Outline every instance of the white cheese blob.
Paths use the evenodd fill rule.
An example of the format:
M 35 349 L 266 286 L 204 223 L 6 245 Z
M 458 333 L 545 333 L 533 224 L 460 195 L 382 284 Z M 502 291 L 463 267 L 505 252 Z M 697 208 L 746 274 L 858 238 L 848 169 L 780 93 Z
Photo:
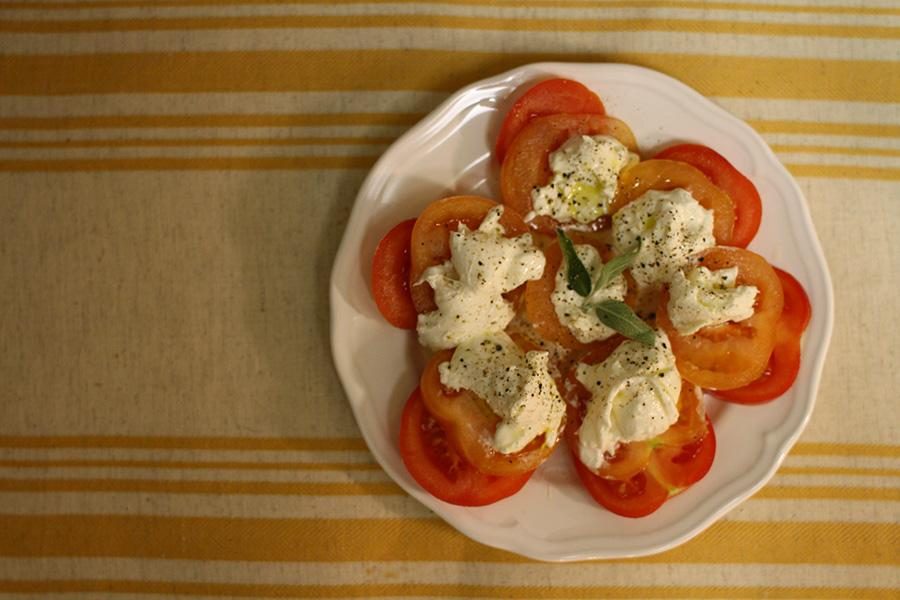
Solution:
M 656 330 L 655 343 L 651 348 L 636 341 L 625 341 L 603 362 L 592 366 L 581 363 L 577 364 L 576 377 L 592 396 L 579 431 L 579 459 L 591 470 L 596 471 L 604 465 L 607 455 L 613 456 L 619 443 L 648 440 L 666 431 L 678 418 L 677 404 L 682 384 L 668 338 L 662 330 Z
M 452 390 L 469 389 L 486 401 L 495 414 L 501 418 L 493 439 L 486 441 L 500 452 L 506 454 L 520 451 L 538 436 L 545 435 L 545 445 L 555 445 L 566 407 L 548 370 L 549 353 L 541 351 L 523 352 L 506 333 L 500 332 L 465 342 L 457 347 L 450 361 L 439 365 L 440 383 Z
M 498 205 L 489 212 L 477 230 L 471 231 L 463 224 L 459 224 L 457 231 L 450 234 L 451 259 L 443 264 L 430 267 L 423 272 L 420 282 L 426 282 L 433 288 L 437 310 L 418 316 L 417 328 L 420 342 L 425 346 L 434 350 L 452 348 L 464 342 L 490 333 L 503 331 L 514 316 L 514 307 L 501 296 L 530 280 L 541 278 L 545 263 L 544 255 L 534 246 L 531 233 L 512 238 L 503 237 L 504 229 L 499 221 L 504 207 Z
M 637 158 L 623 144 L 613 137 L 601 135 L 596 136 L 576 135 L 567 140 L 563 145 L 549 155 L 549 165 L 553 174 L 549 184 L 532 190 L 533 209 L 526 219 L 539 215 L 551 216 L 561 223 L 576 222 L 580 224 L 590 223 L 607 214 L 609 205 L 616 192 L 619 172 Z
M 663 284 L 668 282 L 675 273 L 688 264 L 690 256 L 715 245 L 713 230 L 713 213 L 699 204 L 687 190 L 679 188 L 669 191 L 650 190 L 618 211 L 612 218 L 613 246 L 617 254 L 624 253 L 635 247 L 640 240 L 640 250 L 632 264 L 630 271 L 638 287 L 639 296 L 644 300 L 658 292 Z
M 680 334 L 685 335 L 692 334 L 705 327 L 725 323 L 731 321 L 739 322 L 752 316 L 754 312 L 754 304 L 759 289 L 754 286 L 736 286 L 738 267 L 712 271 L 702 266 L 688 270 L 686 274 L 682 271 L 676 272 L 671 280 L 669 290 L 670 296 L 667 306 L 668 316 Z
M 613 279 L 606 287 L 596 290 L 586 299 L 568 287 L 567 267 L 564 259 L 556 275 L 555 289 L 551 296 L 551 300 L 560 323 L 567 327 L 577 340 L 583 343 L 604 340 L 615 334 L 615 330 L 603 324 L 594 310 L 587 305 L 591 303 L 596 304 L 605 300 L 624 300 L 627 290 L 627 284 L 624 276 L 620 275 Z M 596 281 L 603 266 L 599 253 L 592 245 L 575 245 L 576 254 L 586 268 L 592 281 Z

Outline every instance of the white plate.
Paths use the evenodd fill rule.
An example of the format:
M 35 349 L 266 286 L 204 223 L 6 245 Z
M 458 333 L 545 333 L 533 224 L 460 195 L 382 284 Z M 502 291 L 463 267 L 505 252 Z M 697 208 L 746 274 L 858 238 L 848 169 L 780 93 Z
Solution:
M 833 320 L 833 299 L 829 274 L 802 192 L 765 143 L 750 127 L 680 82 L 652 70 L 621 64 L 542 63 L 523 67 L 463 88 L 395 142 L 376 163 L 357 196 L 333 269 L 331 285 L 331 339 L 334 361 L 362 434 L 380 465 L 402 488 L 464 534 L 479 542 L 537 559 L 556 561 L 640 556 L 660 552 L 691 539 L 767 482 L 801 433 L 812 412 Z M 609 113 L 629 123 L 645 155 L 674 141 L 695 141 L 714 147 L 753 181 L 764 198 L 763 224 L 751 248 L 796 276 L 807 290 L 813 307 L 812 320 L 804 339 L 801 373 L 787 396 L 763 406 L 747 407 L 706 399 L 717 432 L 718 452 L 711 471 L 702 481 L 668 502 L 653 515 L 635 520 L 615 516 L 596 504 L 578 482 L 566 451 L 556 451 L 518 495 L 484 508 L 464 508 L 447 504 L 426 493 L 407 473 L 397 450 L 400 408 L 417 383 L 423 363 L 414 334 L 392 328 L 380 317 L 369 291 L 370 262 L 378 240 L 398 221 L 416 216 L 428 202 L 447 195 L 473 193 L 499 198 L 498 171 L 489 154 L 504 114 L 528 83 L 552 77 L 573 78 L 599 93 Z

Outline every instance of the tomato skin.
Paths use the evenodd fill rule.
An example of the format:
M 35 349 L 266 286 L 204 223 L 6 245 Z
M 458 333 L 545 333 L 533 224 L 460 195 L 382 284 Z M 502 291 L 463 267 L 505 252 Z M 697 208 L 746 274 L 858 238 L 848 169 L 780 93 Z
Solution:
M 409 279 L 410 290 L 416 311 L 421 314 L 437 309 L 432 288 L 426 283 L 417 284 L 422 274 L 428 267 L 441 264 L 450 259 L 450 234 L 457 229 L 459 224 L 463 224 L 471 230 L 477 229 L 488 212 L 498 205 L 494 200 L 476 196 L 453 196 L 437 200 L 428 205 L 419 216 L 412 231 L 410 244 L 411 252 Z M 505 207 L 500 222 L 503 226 L 507 237 L 516 237 L 529 231 L 522 218 L 516 211 Z
M 632 152 L 637 152 L 637 145 L 633 134 L 627 124 L 615 118 L 594 114 L 556 114 L 532 119 L 514 139 L 501 166 L 501 190 L 504 204 L 513 208 L 520 214 L 525 215 L 532 210 L 531 192 L 533 188 L 546 185 L 553 175 L 548 161 L 549 155 L 574 135 L 608 135 L 616 138 Z M 552 235 L 559 223 L 551 217 L 539 216 L 530 223 L 539 231 Z
M 784 307 L 777 326 L 775 346 L 765 371 L 759 378 L 740 388 L 713 392 L 717 397 L 730 402 L 749 405 L 766 403 L 783 395 L 793 384 L 799 372 L 801 360 L 801 337 L 811 318 L 811 308 L 808 297 L 800 283 L 789 273 L 776 268 L 775 270 L 782 284 L 784 292 Z
M 725 191 L 734 202 L 735 220 L 733 233 L 728 245 L 745 248 L 755 236 L 760 226 L 762 215 L 762 205 L 760 196 L 754 184 L 721 155 L 710 148 L 697 144 L 680 144 L 663 150 L 655 158 L 672 160 L 687 163 L 700 170 L 715 185 Z
M 531 477 L 533 471 L 510 477 L 498 477 L 481 473 L 459 456 L 447 442 L 446 435 L 436 420 L 427 412 L 418 387 L 407 400 L 401 417 L 399 446 L 402 460 L 411 476 L 428 492 L 439 499 L 452 504 L 463 506 L 481 506 L 493 503 L 518 492 Z
M 435 354 L 428 363 L 421 377 L 420 384 L 423 402 L 428 410 L 441 425 L 451 446 L 470 464 L 482 473 L 501 476 L 513 476 L 534 470 L 547 459 L 555 448 L 544 444 L 544 436 L 539 436 L 519 452 L 508 454 L 502 454 L 485 441 L 492 439 L 500 419 L 482 398 L 465 389 L 454 392 L 446 389 L 440 381 L 439 365 L 450 360 L 453 354 L 453 350 L 445 350 Z
M 613 214 L 632 201 L 637 199 L 650 190 L 668 191 L 678 188 L 686 189 L 705 208 L 713 212 L 713 233 L 718 245 L 731 245 L 734 223 L 734 206 L 730 197 L 722 190 L 713 184 L 701 171 L 686 163 L 669 160 L 652 159 L 640 162 L 624 170 L 620 175 L 617 193 L 610 207 L 610 213 Z
M 416 329 L 417 315 L 409 288 L 410 254 L 410 241 L 416 219 L 411 219 L 402 222 L 391 229 L 379 243 L 373 256 L 371 280 L 371 287 L 374 300 L 381 314 L 391 325 L 403 329 Z
M 711 271 L 738 266 L 737 285 L 755 285 L 759 290 L 753 316 L 739 323 L 728 323 L 702 329 L 694 334 L 683 336 L 677 331 L 669 318 L 667 305 L 669 297 L 668 290 L 663 290 L 657 310 L 657 324 L 664 329 L 670 340 L 678 368 L 683 378 L 705 389 L 716 390 L 728 390 L 741 387 L 758 378 L 764 371 L 775 346 L 777 325 L 783 307 L 784 297 L 780 280 L 774 270 L 764 258 L 748 250 L 730 247 L 715 246 L 694 257 L 693 264 L 705 266 Z
M 605 114 L 605 109 L 599 97 L 579 82 L 560 78 L 541 82 L 533 86 L 515 102 L 502 123 L 495 148 L 495 157 L 501 164 L 511 143 L 524 126 L 535 117 L 561 113 Z

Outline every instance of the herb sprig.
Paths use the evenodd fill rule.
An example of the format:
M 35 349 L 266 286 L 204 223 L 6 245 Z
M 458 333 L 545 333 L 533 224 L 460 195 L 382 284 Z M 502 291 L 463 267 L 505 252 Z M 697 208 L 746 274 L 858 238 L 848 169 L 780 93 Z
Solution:
M 584 308 L 593 310 L 602 323 L 629 338 L 651 347 L 655 340 L 655 332 L 624 302 L 610 299 L 597 303 L 593 303 L 586 300 L 597 291 L 606 287 L 632 264 L 640 250 L 641 243 L 627 252 L 613 258 L 603 266 L 596 282 L 592 282 L 589 272 L 578 256 L 573 243 L 562 229 L 557 229 L 557 236 L 565 259 L 568 287 L 585 299 Z

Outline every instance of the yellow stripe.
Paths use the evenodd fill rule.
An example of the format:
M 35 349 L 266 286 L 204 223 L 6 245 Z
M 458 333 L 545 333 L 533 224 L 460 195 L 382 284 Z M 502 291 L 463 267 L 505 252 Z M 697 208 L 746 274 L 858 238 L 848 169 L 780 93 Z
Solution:
M 272 598 L 361 598 L 417 596 L 471 598 L 548 598 L 552 599 L 581 598 L 723 598 L 830 599 L 855 598 L 876 600 L 889 597 L 894 590 L 887 588 L 850 588 L 776 587 L 769 585 L 763 587 L 685 586 L 637 586 L 633 587 L 613 586 L 518 586 L 410 583 L 378 584 L 301 585 L 291 584 L 244 584 L 208 582 L 198 583 L 177 581 L 96 580 L 40 581 L 7 580 L 0 582 L 0 592 L 23 594 L 101 593 Z
M 0 148 L 21 149 L 50 148 L 100 148 L 112 147 L 135 148 L 158 147 L 240 147 L 313 145 L 320 146 L 343 145 L 384 145 L 392 143 L 397 138 L 389 137 L 380 138 L 354 137 L 290 137 L 288 138 L 226 138 L 204 139 L 200 138 L 188 139 L 112 139 L 29 141 L 0 141 Z
M 124 479 L 0 479 L 0 492 L 83 493 L 100 493 L 117 492 L 140 493 L 260 495 L 281 495 L 368 496 L 405 495 L 404 491 L 392 482 L 361 482 L 339 483 L 305 482 L 231 481 L 194 481 L 172 480 Z M 831 499 L 889 501 L 900 501 L 900 489 L 883 488 L 813 486 L 767 486 L 758 492 L 753 498 L 774 499 Z
M 900 489 L 892 488 L 850 487 L 816 486 L 766 486 L 752 497 L 762 499 L 836 499 L 882 501 L 900 501 Z
M 888 168 L 841 165 L 792 164 L 784 164 L 795 177 L 816 177 L 845 179 L 900 180 L 900 168 Z
M 139 436 L 0 436 L 0 448 L 102 448 L 147 449 L 210 450 L 283 450 L 339 451 L 368 450 L 365 442 L 360 438 L 255 438 L 233 437 L 179 437 L 161 436 L 157 437 Z
M 900 469 L 882 468 L 848 467 L 800 467 L 782 466 L 777 472 L 782 475 L 838 475 L 861 476 L 869 476 L 900 477 Z
M 372 156 L 324 156 L 320 157 L 240 157 L 174 158 L 155 157 L 145 158 L 96 158 L 74 159 L 0 159 L 0 172 L 59 172 L 82 171 L 152 171 L 175 170 L 289 170 L 312 169 L 370 169 L 378 157 Z M 787 164 L 788 168 L 794 176 L 851 179 L 895 180 L 900 179 L 900 169 L 837 165 Z
M 204 560 L 291 561 L 455 561 L 526 562 L 523 558 L 473 542 L 438 519 L 248 519 L 98 515 L 0 515 L 0 555 L 12 557 L 58 556 L 75 557 L 131 557 Z M 771 523 L 723 521 L 714 525 L 695 540 L 666 553 L 629 562 L 671 563 L 898 564 L 896 545 L 900 537 L 900 524 L 775 522 Z
M 127 435 L 109 436 L 86 436 L 0 436 L 0 448 L 98 448 L 153 449 L 216 450 L 308 450 L 319 451 L 368 450 L 363 438 L 290 438 L 212 437 L 136 436 Z M 880 444 L 859 444 L 816 442 L 800 442 L 791 449 L 791 455 L 856 455 L 900 458 L 900 445 Z
M 775 152 L 790 153 L 806 153 L 829 154 L 859 155 L 870 156 L 900 156 L 900 149 L 836 146 L 802 145 L 774 144 L 770 146 Z
M 900 445 L 874 444 L 824 443 L 801 442 L 795 445 L 790 451 L 790 455 L 853 455 L 900 458 Z
M 24 129 L 47 130 L 72 129 L 140 128 L 177 128 L 194 127 L 211 128 L 234 127 L 274 127 L 380 125 L 387 126 L 411 126 L 426 115 L 415 113 L 310 113 L 306 114 L 208 114 L 186 115 L 106 115 L 16 118 L 0 118 L 0 129 L 20 130 Z
M 302 496 L 307 495 L 330 496 L 369 496 L 404 495 L 402 489 L 392 482 L 362 482 L 340 483 L 303 482 L 234 481 L 201 481 L 122 479 L 0 479 L 0 492 L 83 493 L 127 492 L 132 493 L 264 495 Z
M 0 160 L 0 171 L 25 172 L 98 171 L 123 171 L 146 170 L 152 171 L 175 170 L 288 170 L 311 169 L 370 169 L 377 157 L 365 156 L 341 156 L 331 157 L 322 157 L 246 157 L 180 158 L 134 158 L 35 160 Z
M 329 4 L 351 5 L 356 4 L 444 4 L 462 6 L 488 6 L 510 8 L 643 8 L 720 10 L 799 14 L 800 13 L 827 14 L 900 15 L 900 9 L 888 7 L 829 6 L 800 6 L 785 4 L 757 4 L 742 2 L 714 2 L 683 0 L 675 1 L 645 0 L 596 1 L 592 2 L 565 0 L 532 0 L 526 4 L 501 0 L 335 0 Z M 319 4 L 320 0 L 118 0 L 109 2 L 87 1 L 75 3 L 51 2 L 0 2 L 1 9 L 58 10 L 75 10 L 105 8 L 153 8 L 195 6 L 238 6 Z
M 868 61 L 629 53 L 597 54 L 524 54 L 414 50 L 345 50 L 309 52 L 271 51 L 61 55 L 0 55 L 0 77 L 5 95 L 32 95 L 241 91 L 406 90 L 451 91 L 487 75 L 536 61 L 616 61 L 633 63 L 671 73 L 706 95 L 775 98 L 808 98 L 846 100 L 895 101 L 900 95 L 900 80 L 894 62 Z M 786 75 L 791 77 L 791 86 L 782 85 Z
M 744 22 L 661 18 L 625 19 L 543 19 L 474 17 L 442 15 L 280 15 L 224 17 L 144 18 L 81 20 L 0 20 L 0 33 L 72 33 L 130 31 L 274 29 L 345 28 L 396 28 L 403 27 L 489 31 L 546 31 L 550 28 L 555 31 L 572 32 L 629 32 L 652 31 L 787 36 L 897 39 L 900 35 L 900 28 L 888 26 Z
M 841 123 L 783 120 L 749 120 L 746 122 L 759 132 L 764 133 L 785 133 L 858 136 L 885 137 L 900 137 L 900 125 L 868 123 Z M 887 101 L 894 102 L 898 101 L 896 97 Z
M 55 468 L 144 468 L 198 470 L 202 469 L 239 470 L 280 470 L 333 471 L 380 470 L 379 464 L 371 462 L 302 462 L 208 461 L 137 460 L 129 459 L 40 459 L 6 460 L 0 459 L 0 468 L 36 469 Z M 784 475 L 838 475 L 861 476 L 900 477 L 900 469 L 853 467 L 798 467 L 782 466 L 777 473 Z
M 0 460 L 0 468 L 34 469 L 39 468 L 131 468 L 176 469 L 192 470 L 197 469 L 248 470 L 331 471 L 365 471 L 380 470 L 380 465 L 370 462 L 344 462 L 340 463 L 330 462 L 315 463 L 311 462 L 275 462 L 219 461 L 119 460 L 93 459 L 52 459 L 48 460 Z

